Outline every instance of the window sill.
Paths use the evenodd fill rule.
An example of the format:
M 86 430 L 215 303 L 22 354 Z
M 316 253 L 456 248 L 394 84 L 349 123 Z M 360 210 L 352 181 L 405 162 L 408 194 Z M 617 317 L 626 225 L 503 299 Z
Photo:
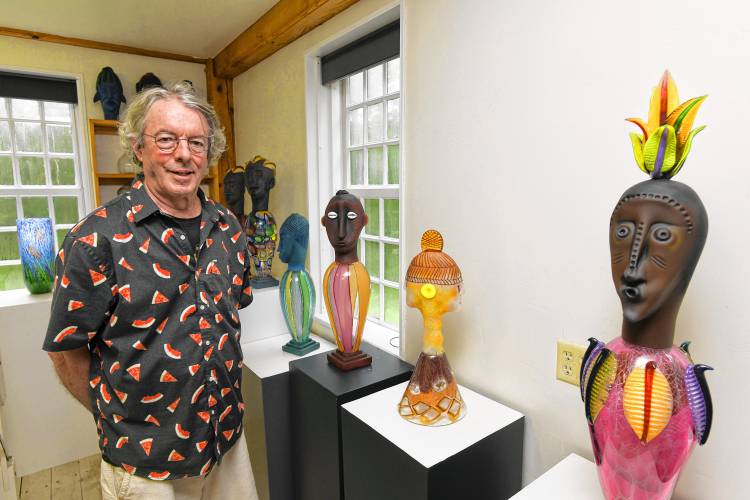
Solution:
M 375 323 L 368 321 L 365 326 L 363 334 L 363 341 L 368 343 L 397 357 L 400 357 L 398 343 L 399 337 L 399 333 Z M 314 325 L 313 332 L 335 342 L 328 318 L 317 314 L 314 319 Z M 396 339 L 395 346 L 391 344 L 391 339 Z
M 38 294 L 31 294 L 25 289 L 15 289 L 17 290 L 0 291 L 0 308 L 12 307 L 36 303 L 51 302 L 52 297 L 52 293 Z

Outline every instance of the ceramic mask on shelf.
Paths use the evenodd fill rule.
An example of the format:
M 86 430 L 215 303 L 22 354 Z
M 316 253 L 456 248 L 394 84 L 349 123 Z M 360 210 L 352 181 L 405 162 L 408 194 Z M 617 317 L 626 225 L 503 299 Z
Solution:
M 271 268 L 276 246 L 277 234 L 276 222 L 272 214 L 268 210 L 270 191 L 275 185 L 276 164 L 256 155 L 245 167 L 245 187 L 252 199 L 252 209 L 245 220 L 245 228 L 248 244 L 248 248 L 253 259 L 255 272 L 251 280 L 253 288 L 265 288 L 275 286 L 279 283 L 271 274 Z
M 458 309 L 461 303 L 463 288 L 461 272 L 454 260 L 443 251 L 443 237 L 437 230 L 427 230 L 421 238 L 421 252 L 412 259 L 406 274 L 406 301 L 408 306 L 419 310 L 423 317 L 423 346 L 410 381 L 398 406 L 399 415 L 413 423 L 432 426 L 448 425 L 458 421 L 466 415 L 466 407 L 461 397 L 456 380 L 445 353 L 442 320 L 444 314 Z
M 612 213 L 609 232 L 612 277 L 622 305 L 623 319 L 621 336 L 606 344 L 593 338 L 584 357 L 580 377 L 580 387 L 601 486 L 607 499 L 670 499 L 682 468 L 697 442 L 704 445 L 711 429 L 712 405 L 704 374 L 711 367 L 693 363 L 686 341 L 680 348 L 673 345 L 676 319 L 684 295 L 703 248 L 707 236 L 708 218 L 700 198 L 689 186 L 670 179 L 682 168 L 694 137 L 703 127 L 691 130 L 696 113 L 706 95 L 679 104 L 676 86 L 666 71 L 652 95 L 648 122 L 638 119 L 628 119 L 641 128 L 641 134 L 630 134 L 637 165 L 652 178 L 632 186 L 621 196 Z
M 291 215 L 285 220 L 280 229 L 279 257 L 281 261 L 288 264 L 288 268 L 281 277 L 279 289 L 281 306 L 287 327 L 293 339 L 281 347 L 285 351 L 300 356 L 319 349 L 320 343 L 310 338 L 312 324 L 316 301 L 315 290 L 311 276 L 304 267 L 309 239 L 309 222 L 302 216 L 296 213 Z
M 31 294 L 38 294 L 50 292 L 52 288 L 54 277 L 54 240 L 50 218 L 28 218 L 17 220 L 17 227 L 19 251 L 25 285 Z
M 328 354 L 328 362 L 344 371 L 372 364 L 372 357 L 359 350 L 366 321 L 370 298 L 370 277 L 366 267 L 358 260 L 357 249 L 358 238 L 368 219 L 360 200 L 345 190 L 340 190 L 327 204 L 321 221 L 335 254 L 335 260 L 325 271 L 322 291 L 331 326 L 337 345 L 337 350 Z
M 96 85 L 96 92 L 93 101 L 96 102 L 101 102 L 105 120 L 117 120 L 121 103 L 126 102 L 123 92 L 123 87 L 118 77 L 111 67 L 104 67 L 98 75 Z

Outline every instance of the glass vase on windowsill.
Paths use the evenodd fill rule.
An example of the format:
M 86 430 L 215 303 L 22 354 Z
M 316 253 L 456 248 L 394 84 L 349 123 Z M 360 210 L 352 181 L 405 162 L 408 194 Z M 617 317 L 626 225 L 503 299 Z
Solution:
M 17 220 L 17 226 L 19 250 L 25 284 L 30 293 L 35 294 L 51 292 L 54 276 L 53 268 L 54 256 L 54 240 L 50 218 L 28 218 Z

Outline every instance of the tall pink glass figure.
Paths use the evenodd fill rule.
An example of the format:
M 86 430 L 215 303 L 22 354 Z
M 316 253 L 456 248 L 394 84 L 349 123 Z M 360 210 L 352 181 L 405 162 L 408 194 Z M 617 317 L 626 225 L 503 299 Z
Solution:
M 328 362 L 345 371 L 372 364 L 372 357 L 359 350 L 369 305 L 370 291 L 370 278 L 366 267 L 359 261 L 357 253 L 357 242 L 362 229 L 369 220 L 358 198 L 344 190 L 340 190 L 329 202 L 321 220 L 335 253 L 335 259 L 325 272 L 322 290 L 330 322 L 336 341 L 338 349 L 327 356 Z
M 652 178 L 627 189 L 615 207 L 610 222 L 611 273 L 623 308 L 622 335 L 606 344 L 592 338 L 581 368 L 581 390 L 600 482 L 607 499 L 628 500 L 657 500 L 670 499 L 681 470 L 696 444 L 705 444 L 711 427 L 712 405 L 704 374 L 710 367 L 693 363 L 686 341 L 680 348 L 673 345 L 676 319 L 684 295 L 705 243 L 708 226 L 707 213 L 698 195 L 686 185 L 670 179 L 682 168 L 694 137 L 703 127 L 691 130 L 696 113 L 706 95 L 679 104 L 676 86 L 666 71 L 652 96 L 648 122 L 638 119 L 628 119 L 641 128 L 641 134 L 631 134 L 636 163 Z

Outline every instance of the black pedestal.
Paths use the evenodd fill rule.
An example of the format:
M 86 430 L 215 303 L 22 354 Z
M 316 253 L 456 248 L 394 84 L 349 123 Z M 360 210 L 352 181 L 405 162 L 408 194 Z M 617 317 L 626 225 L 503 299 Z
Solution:
M 292 459 L 296 500 L 344 500 L 344 485 L 341 440 L 341 414 L 340 405 L 368 395 L 399 383 L 409 380 L 413 367 L 396 357 L 363 342 L 361 349 L 373 358 L 372 365 L 345 372 L 341 371 L 328 363 L 325 353 L 290 362 L 290 386 L 292 442 L 293 455 Z M 354 496 L 346 500 L 360 500 Z
M 524 423 L 523 415 L 463 387 L 459 389 L 467 408 L 465 417 L 456 423 L 440 427 L 424 427 L 405 420 L 398 413 L 397 406 L 407 384 L 400 384 L 345 405 L 341 411 L 343 456 L 346 500 L 501 500 L 509 498 L 521 489 Z

